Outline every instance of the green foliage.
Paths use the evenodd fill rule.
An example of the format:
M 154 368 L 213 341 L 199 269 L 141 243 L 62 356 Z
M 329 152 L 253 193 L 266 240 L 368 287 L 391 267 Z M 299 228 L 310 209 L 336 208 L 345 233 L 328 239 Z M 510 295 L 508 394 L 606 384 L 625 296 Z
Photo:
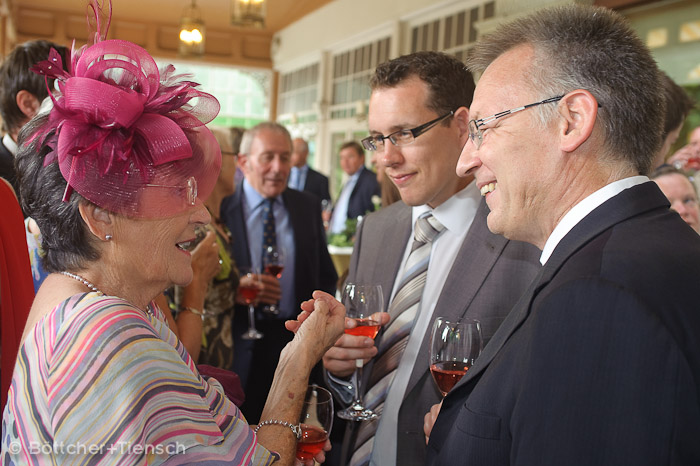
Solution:
M 358 221 L 361 217 L 357 217 L 359 218 L 347 219 L 345 223 L 345 229 L 343 232 L 335 234 L 330 234 L 328 237 L 328 244 L 340 247 L 353 246 L 355 234 L 356 232 Z

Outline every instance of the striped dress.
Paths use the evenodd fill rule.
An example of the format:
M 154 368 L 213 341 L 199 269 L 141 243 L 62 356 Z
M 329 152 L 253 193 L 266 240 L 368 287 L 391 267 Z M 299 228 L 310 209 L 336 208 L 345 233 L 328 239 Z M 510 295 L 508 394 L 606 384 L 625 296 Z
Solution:
M 68 298 L 40 320 L 20 347 L 2 423 L 2 465 L 114 465 L 203 464 L 270 465 L 279 457 L 257 443 L 256 436 L 237 407 L 224 396 L 220 385 L 215 379 L 203 380 L 184 347 L 168 327 L 159 309 L 152 307 L 158 318 L 149 315 L 120 298 L 84 293 Z

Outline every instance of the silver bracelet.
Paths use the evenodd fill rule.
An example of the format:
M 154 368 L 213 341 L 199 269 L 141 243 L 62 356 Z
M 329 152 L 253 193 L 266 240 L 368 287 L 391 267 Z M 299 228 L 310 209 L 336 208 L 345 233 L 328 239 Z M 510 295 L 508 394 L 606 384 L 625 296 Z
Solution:
M 204 320 L 204 315 L 203 311 L 201 311 L 192 307 L 185 307 L 184 306 L 183 311 L 188 311 L 196 315 L 200 316 L 201 319 Z
M 254 432 L 257 433 L 259 429 L 263 426 L 268 425 L 279 425 L 288 427 L 292 430 L 298 441 L 302 436 L 302 431 L 299 424 L 295 425 L 288 422 L 274 419 L 269 419 L 271 420 L 266 420 L 261 422 L 255 427 Z

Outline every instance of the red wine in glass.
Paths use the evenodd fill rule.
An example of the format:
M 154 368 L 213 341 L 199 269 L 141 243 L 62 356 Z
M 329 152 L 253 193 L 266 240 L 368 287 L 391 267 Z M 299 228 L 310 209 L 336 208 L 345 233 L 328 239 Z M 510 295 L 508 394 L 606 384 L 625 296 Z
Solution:
M 304 461 L 313 459 L 323 448 L 328 437 L 326 431 L 319 427 L 309 425 L 305 424 L 301 424 L 302 436 L 300 440 L 298 441 L 296 455 L 298 459 Z
M 241 296 L 245 301 L 247 305 L 248 304 L 252 303 L 257 297 L 260 291 L 257 286 L 249 285 L 245 286 L 241 284 L 238 289 Z
M 284 268 L 283 265 L 273 264 L 270 264 L 266 265 L 264 270 L 266 274 L 274 276 L 278 279 L 280 279 Z
M 241 274 L 238 288 L 238 292 L 248 306 L 248 312 L 249 328 L 242 336 L 243 339 L 250 340 L 257 340 L 263 338 L 264 335 L 255 328 L 255 312 L 254 303 L 261 289 L 260 277 L 256 268 L 242 267 L 239 270 Z
M 481 332 L 481 326 L 479 320 L 467 319 L 452 322 L 443 317 L 437 317 L 434 323 L 431 335 L 430 362 L 430 371 L 443 397 L 457 384 L 481 353 L 483 342 Z
M 356 327 L 352 328 L 347 328 L 343 331 L 347 334 L 357 336 L 363 336 L 368 337 L 374 339 L 378 333 L 381 326 L 379 322 L 372 320 L 368 318 L 355 318 L 354 320 L 356 323 Z
M 324 447 L 330 432 L 331 432 L 334 414 L 332 394 L 329 391 L 316 385 L 308 385 L 301 414 L 299 420 L 299 424 L 302 431 L 302 438 L 297 442 L 296 458 L 303 461 L 312 460 Z
M 464 376 L 471 365 L 471 363 L 458 361 L 446 361 L 444 362 L 433 363 L 430 367 L 431 373 L 437 385 L 443 396 L 446 396 L 447 394 L 462 377 Z

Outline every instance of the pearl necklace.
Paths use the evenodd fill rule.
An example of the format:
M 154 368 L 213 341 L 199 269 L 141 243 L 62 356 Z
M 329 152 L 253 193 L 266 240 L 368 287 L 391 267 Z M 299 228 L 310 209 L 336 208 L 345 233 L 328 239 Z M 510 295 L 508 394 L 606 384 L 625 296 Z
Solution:
M 62 271 L 61 274 L 62 274 L 69 277 L 74 279 L 82 283 L 92 291 L 97 293 L 97 294 L 101 296 L 105 294 L 99 290 L 96 286 L 84 278 L 79 275 L 71 273 L 66 271 Z
M 71 273 L 66 271 L 62 271 L 61 274 L 65 275 L 78 281 L 84 284 L 88 288 L 92 291 L 96 293 L 101 297 L 105 294 L 101 291 L 93 284 L 86 279 L 79 275 Z M 155 315 L 148 306 L 145 313 L 155 317 Z

